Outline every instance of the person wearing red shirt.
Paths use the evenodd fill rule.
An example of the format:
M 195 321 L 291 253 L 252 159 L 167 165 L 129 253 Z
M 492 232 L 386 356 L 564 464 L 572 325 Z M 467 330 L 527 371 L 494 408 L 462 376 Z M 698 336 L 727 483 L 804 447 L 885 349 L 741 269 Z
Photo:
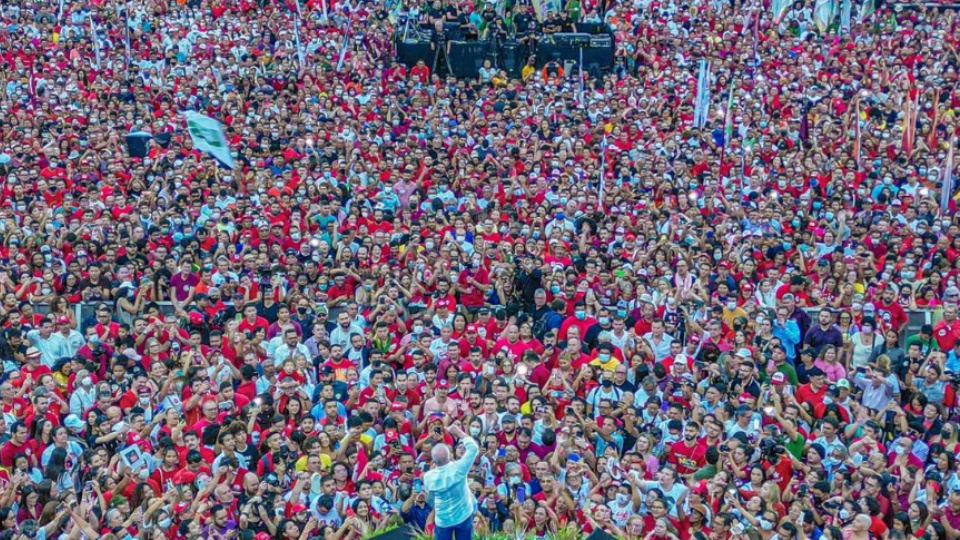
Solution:
M 696 422 L 691 421 L 684 427 L 683 434 L 683 440 L 674 443 L 670 448 L 669 455 L 667 459 L 668 463 L 673 464 L 680 475 L 687 475 L 695 473 L 705 465 L 706 461 L 706 452 L 707 448 L 705 444 L 698 440 L 699 435 L 702 427 Z
M 960 319 L 958 319 L 958 309 L 956 305 L 951 303 L 946 303 L 943 308 L 943 318 L 934 325 L 934 337 L 937 341 L 941 351 L 949 351 L 953 349 L 955 343 L 960 337 Z
M 466 327 L 464 334 L 458 341 L 460 348 L 460 353 L 461 357 L 468 357 L 471 350 L 475 347 L 479 348 L 483 357 L 486 357 L 488 352 L 488 346 L 486 342 L 479 337 L 479 330 L 478 325 L 472 324 Z
M 806 403 L 812 407 L 821 404 L 825 393 L 827 389 L 824 372 L 818 368 L 815 367 L 807 372 L 810 382 L 799 387 L 796 392 L 796 401 L 800 404 Z
M 486 293 L 489 288 L 490 281 L 488 271 L 483 265 L 483 261 L 477 259 L 475 255 L 470 265 L 470 267 L 460 272 L 455 289 L 460 293 L 460 302 L 467 310 L 471 315 L 475 316 L 486 300 Z
M 249 304 L 244 307 L 243 311 L 244 317 L 238 325 L 238 330 L 242 332 L 249 333 L 255 332 L 258 328 L 262 328 L 265 332 L 269 330 L 270 323 L 265 318 L 258 315 L 257 312 L 256 306 L 252 304 Z
M 35 467 L 37 464 L 37 456 L 32 452 L 31 447 L 27 439 L 28 431 L 27 425 L 21 422 L 16 422 L 10 427 L 11 438 L 4 444 L 0 448 L 0 466 L 8 469 L 12 469 L 14 462 L 14 456 L 23 453 L 28 457 Z
M 410 77 L 414 82 L 422 84 L 427 84 L 430 79 L 430 68 L 426 66 L 424 60 L 418 60 L 417 64 L 410 70 Z
M 878 318 L 884 321 L 888 322 L 890 328 L 901 334 L 906 327 L 908 322 L 908 317 L 904 309 L 897 301 L 896 292 L 892 286 L 888 286 L 883 291 L 880 301 L 876 301 L 875 305 Z
M 599 323 L 596 319 L 587 315 L 586 306 L 582 301 L 576 304 L 573 316 L 569 316 L 562 322 L 558 336 L 559 340 L 565 340 L 570 327 L 575 326 L 580 330 L 579 336 L 585 336 L 588 329 L 592 326 Z

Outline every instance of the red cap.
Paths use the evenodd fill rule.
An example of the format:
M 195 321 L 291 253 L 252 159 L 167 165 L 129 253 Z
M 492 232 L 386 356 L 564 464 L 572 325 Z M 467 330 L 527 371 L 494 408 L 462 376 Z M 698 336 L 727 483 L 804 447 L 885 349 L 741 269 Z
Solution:
M 405 410 L 405 406 L 402 402 L 398 402 L 394 401 L 396 402 L 391 403 L 390 410 L 393 411 L 403 411 Z
M 393 441 L 399 440 L 399 435 L 395 430 L 389 429 L 385 431 L 384 438 L 386 443 L 389 443 Z
M 466 327 L 466 333 L 477 333 L 478 329 L 476 325 L 471 324 Z
M 444 308 L 449 309 L 450 305 L 449 300 L 445 299 L 439 299 L 438 301 L 437 299 L 435 306 L 437 309 Z
M 291 507 L 291 514 L 296 514 L 307 510 L 306 506 L 301 504 L 297 504 L 292 506 Z
M 752 399 L 756 399 L 754 398 L 756 397 L 749 393 L 745 392 L 741 394 L 740 393 L 739 399 L 741 402 Z
M 57 324 L 69 324 L 71 323 L 71 319 L 67 316 L 60 316 L 57 320 Z
M 780 372 L 772 374 L 771 380 L 771 384 L 777 386 L 783 385 L 785 382 L 785 378 L 784 373 Z

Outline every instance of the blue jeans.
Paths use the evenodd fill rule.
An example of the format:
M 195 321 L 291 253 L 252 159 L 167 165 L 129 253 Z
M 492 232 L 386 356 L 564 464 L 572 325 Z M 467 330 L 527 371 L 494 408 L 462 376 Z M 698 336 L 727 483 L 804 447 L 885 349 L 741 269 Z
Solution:
M 460 523 L 451 527 L 445 527 L 435 526 L 435 540 L 472 540 L 473 526 L 473 517 L 472 515 Z

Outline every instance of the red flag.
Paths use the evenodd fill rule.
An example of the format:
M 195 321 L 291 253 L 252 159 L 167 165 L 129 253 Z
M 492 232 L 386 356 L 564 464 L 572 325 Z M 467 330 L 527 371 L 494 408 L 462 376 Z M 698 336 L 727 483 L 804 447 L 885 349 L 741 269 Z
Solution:
M 353 472 L 352 479 L 354 483 L 358 482 L 362 478 L 361 476 L 366 468 L 368 463 L 368 458 L 364 444 L 357 442 L 357 461 Z

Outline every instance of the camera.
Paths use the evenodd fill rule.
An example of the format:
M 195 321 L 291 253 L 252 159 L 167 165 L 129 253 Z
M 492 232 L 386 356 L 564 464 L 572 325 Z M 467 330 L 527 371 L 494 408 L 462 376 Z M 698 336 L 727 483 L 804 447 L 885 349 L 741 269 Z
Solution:
M 760 441 L 760 451 L 763 458 L 772 461 L 777 459 L 785 452 L 785 448 L 774 439 L 767 438 Z

